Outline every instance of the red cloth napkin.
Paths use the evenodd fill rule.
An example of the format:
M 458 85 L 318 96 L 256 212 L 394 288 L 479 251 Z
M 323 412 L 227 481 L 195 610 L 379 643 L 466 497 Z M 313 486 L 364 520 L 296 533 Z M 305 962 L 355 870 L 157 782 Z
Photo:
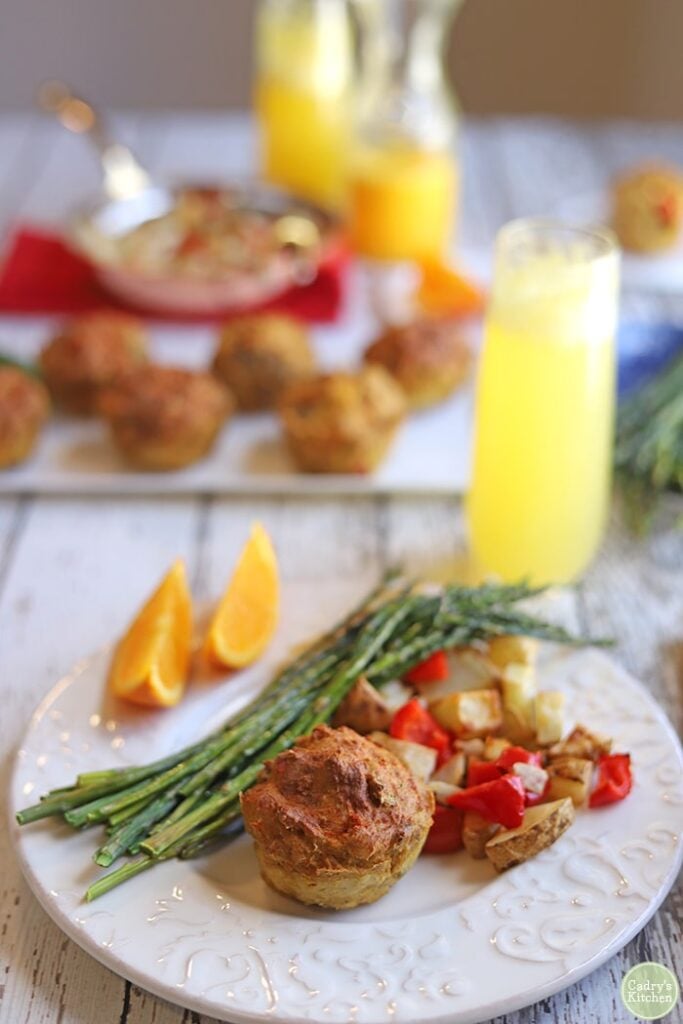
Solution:
M 208 317 L 201 315 L 186 317 L 133 309 L 108 293 L 99 283 L 91 264 L 68 248 L 59 236 L 34 227 L 20 227 L 10 241 L 4 265 L 0 269 L 0 314 L 77 314 L 106 306 L 129 310 L 154 319 L 189 320 L 214 322 L 235 315 L 236 310 L 226 310 Z M 307 321 L 330 322 L 338 315 L 343 297 L 345 272 L 348 262 L 348 254 L 341 249 L 326 259 L 314 281 L 304 286 L 295 286 L 268 302 L 252 309 L 269 310 L 287 313 Z

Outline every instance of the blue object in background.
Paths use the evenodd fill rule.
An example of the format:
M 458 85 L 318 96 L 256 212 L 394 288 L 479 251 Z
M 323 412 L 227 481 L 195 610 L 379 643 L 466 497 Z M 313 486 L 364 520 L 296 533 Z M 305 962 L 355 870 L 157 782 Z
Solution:
M 683 350 L 683 325 L 663 322 L 625 321 L 620 324 L 617 337 L 618 367 L 618 392 L 619 398 L 636 389 L 652 377 L 670 360 L 679 352 Z

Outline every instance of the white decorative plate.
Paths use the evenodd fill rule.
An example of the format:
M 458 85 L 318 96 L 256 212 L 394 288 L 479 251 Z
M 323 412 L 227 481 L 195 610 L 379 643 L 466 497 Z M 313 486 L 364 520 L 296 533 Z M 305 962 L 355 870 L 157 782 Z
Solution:
M 488 863 L 471 861 L 465 854 L 424 858 L 383 900 L 369 907 L 336 914 L 310 909 L 274 894 L 261 882 L 247 836 L 200 861 L 165 863 L 89 905 L 81 901 L 82 892 L 100 871 L 89 861 L 96 841 L 93 832 L 75 833 L 52 820 L 13 830 L 16 848 L 29 884 L 48 913 L 74 941 L 112 970 L 172 1002 L 232 1022 L 348 1022 L 352 1024 L 425 1021 L 458 1024 L 485 1020 L 544 998 L 580 979 L 616 952 L 644 926 L 671 887 L 681 861 L 683 813 L 683 758 L 672 728 L 645 689 L 598 651 L 549 650 L 541 668 L 541 685 L 567 693 L 569 722 L 580 721 L 614 736 L 618 747 L 633 754 L 635 785 L 629 799 L 613 807 L 579 813 L 575 824 L 553 847 L 530 862 L 498 877 Z M 194 686 L 182 706 L 168 713 L 135 712 L 111 705 L 104 696 L 105 653 L 81 663 L 55 687 L 35 713 L 19 751 L 12 784 L 14 810 L 33 802 L 42 791 L 70 782 L 77 771 L 148 760 L 210 729 L 263 683 L 290 644 L 314 634 L 348 603 L 339 592 L 312 605 L 295 586 L 287 590 L 282 638 L 259 668 L 216 684 Z

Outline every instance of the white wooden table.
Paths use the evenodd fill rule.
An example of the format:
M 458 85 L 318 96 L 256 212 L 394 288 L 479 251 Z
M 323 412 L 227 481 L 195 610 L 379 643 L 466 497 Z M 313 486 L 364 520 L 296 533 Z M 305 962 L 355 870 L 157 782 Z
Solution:
M 259 517 L 271 532 L 280 552 L 284 577 L 315 580 L 332 576 L 373 578 L 386 564 L 400 560 L 419 570 L 456 556 L 464 541 L 459 504 L 447 499 L 214 499 L 200 498 L 144 499 L 5 498 L 0 503 L 0 738 L 3 759 L 2 802 L 14 748 L 35 705 L 57 678 L 84 654 L 106 644 L 124 626 L 132 610 L 176 555 L 185 557 L 197 598 L 215 595 L 252 519 Z M 545 209 L 567 191 L 592 189 L 619 166 L 639 156 L 658 155 L 683 162 L 683 134 L 672 126 L 613 125 L 587 128 L 546 121 L 491 121 L 467 125 L 463 141 L 466 189 L 463 235 L 467 245 L 486 245 L 503 220 Z M 3 829 L 0 833 L 0 1022 L 17 1024 L 211 1024 L 206 1018 L 165 1004 L 110 973 L 63 936 L 40 909 L 21 878 Z M 583 583 L 568 596 L 568 615 L 574 624 L 617 637 L 616 656 L 651 688 L 680 729 L 683 722 L 683 534 L 674 525 L 682 505 L 674 499 L 665 506 L 657 531 L 641 544 L 627 536 L 615 520 L 600 556 Z M 58 221 L 71 204 L 98 185 L 96 163 L 78 142 L 36 117 L 0 118 L 0 227 L 20 218 Z M 578 985 L 532 1009 L 505 1017 L 506 1023 L 625 1024 L 633 1020 L 619 1002 L 618 987 L 626 968 L 639 961 L 654 960 L 669 964 L 683 979 L 683 890 L 678 886 L 642 933 L 616 958 Z M 253 140 L 244 119 L 216 116 L 163 116 L 121 117 L 120 130 L 154 172 L 225 174 L 242 170 L 253 154 Z M 653 298 L 631 295 L 627 302 L 652 309 Z M 681 314 L 677 301 L 668 298 L 661 308 Z

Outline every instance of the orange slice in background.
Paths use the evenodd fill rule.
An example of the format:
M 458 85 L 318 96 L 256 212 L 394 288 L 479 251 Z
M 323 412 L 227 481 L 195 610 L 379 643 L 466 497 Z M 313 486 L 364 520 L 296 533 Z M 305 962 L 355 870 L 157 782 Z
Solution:
M 426 313 L 436 315 L 463 317 L 475 315 L 483 311 L 486 296 L 480 288 L 457 271 L 443 262 L 435 259 L 420 263 L 420 281 L 416 294 L 417 305 Z
M 235 570 L 213 616 L 204 643 L 204 651 L 210 660 L 225 668 L 242 668 L 251 664 L 260 657 L 273 637 L 279 616 L 279 580 L 277 560 L 269 535 L 260 523 L 252 525 L 250 536 L 241 553 Z
M 152 707 L 169 707 L 178 703 L 185 690 L 190 662 L 192 633 L 192 603 L 183 562 L 179 560 L 175 563 L 137 615 L 116 648 L 110 669 L 109 686 L 116 696 L 136 704 Z

